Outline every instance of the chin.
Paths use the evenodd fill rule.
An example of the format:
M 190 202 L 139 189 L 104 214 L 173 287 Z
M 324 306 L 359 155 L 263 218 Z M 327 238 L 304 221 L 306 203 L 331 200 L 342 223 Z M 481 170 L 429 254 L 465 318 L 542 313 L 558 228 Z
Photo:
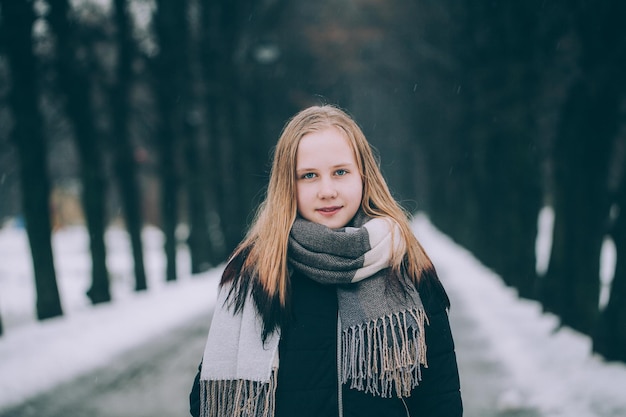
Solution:
M 338 229 L 343 227 L 348 223 L 347 221 L 337 220 L 330 220 L 320 222 L 318 222 L 332 229 Z

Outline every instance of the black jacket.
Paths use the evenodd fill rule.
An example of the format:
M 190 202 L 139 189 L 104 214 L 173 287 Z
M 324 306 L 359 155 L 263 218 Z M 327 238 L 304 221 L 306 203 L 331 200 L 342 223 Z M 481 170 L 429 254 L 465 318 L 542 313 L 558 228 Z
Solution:
M 319 284 L 295 272 L 291 279 L 291 298 L 292 312 L 290 322 L 283 324 L 279 349 L 279 368 L 276 398 L 276 417 L 338 417 L 339 400 L 337 376 L 337 300 L 335 287 Z M 422 369 L 422 380 L 409 398 L 404 399 L 375 397 L 343 386 L 341 398 L 344 417 L 446 417 L 462 417 L 462 407 L 456 358 L 447 313 L 448 299 L 439 282 L 425 282 L 419 289 L 429 320 L 426 330 L 428 368 Z M 199 372 L 194 382 L 190 398 L 191 416 L 199 416 Z
M 344 388 L 344 417 L 446 417 L 459 417 L 463 416 L 463 411 L 458 370 L 454 345 L 447 313 L 449 305 L 448 298 L 441 284 L 435 277 L 433 282 L 425 280 L 418 289 L 428 317 L 429 323 L 425 328 L 428 367 L 422 369 L 422 379 L 417 387 L 413 391 L 410 397 L 403 399 L 374 397 L 359 391 L 351 390 Z

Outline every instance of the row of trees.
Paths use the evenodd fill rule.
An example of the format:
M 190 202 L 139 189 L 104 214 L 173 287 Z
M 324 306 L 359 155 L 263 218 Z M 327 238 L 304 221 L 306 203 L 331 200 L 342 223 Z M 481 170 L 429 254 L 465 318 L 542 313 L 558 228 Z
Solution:
M 497 272 L 523 297 L 539 300 L 547 311 L 556 314 L 564 324 L 593 337 L 593 349 L 611 359 L 626 360 L 626 282 L 625 211 L 626 185 L 623 168 L 626 164 L 626 86 L 623 75 L 626 70 L 626 30 L 620 22 L 626 6 L 617 0 L 593 4 L 585 1 L 565 2 L 530 1 L 521 3 L 500 2 L 478 5 L 449 4 L 445 17 L 456 24 L 443 41 L 428 33 L 422 35 L 435 45 L 448 44 L 450 67 L 429 61 L 439 72 L 434 71 L 434 85 L 422 87 L 415 107 L 419 133 L 431 139 L 422 143 L 431 176 L 428 210 L 435 222 Z M 538 213 L 543 205 L 551 205 L 555 214 L 552 250 L 547 271 L 536 271 L 535 252 Z M 605 239 L 613 239 L 618 256 L 608 302 L 600 305 L 600 253 Z M 458 79 L 458 88 L 435 103 L 430 100 L 450 78 Z
M 264 163 L 255 158 L 257 151 L 243 146 L 242 139 L 261 132 L 253 90 L 249 90 L 243 70 L 252 58 L 242 26 L 254 12 L 255 22 L 271 11 L 269 5 L 227 1 L 207 2 L 195 1 L 161 2 L 114 0 L 108 9 L 86 1 L 72 6 L 68 0 L 36 1 L 1 1 L 2 71 L 8 81 L 3 93 L 3 107 L 11 110 L 11 123 L 1 129 L 17 151 L 21 189 L 21 207 L 27 228 L 35 272 L 38 318 L 44 319 L 62 314 L 50 242 L 51 222 L 44 208 L 49 206 L 53 175 L 48 168 L 48 143 L 70 139 L 78 157 L 81 200 L 89 234 L 92 259 L 92 284 L 87 294 L 94 304 L 111 301 L 104 236 L 110 218 L 107 202 L 114 188 L 132 244 L 136 291 L 147 289 L 140 232 L 144 222 L 142 174 L 158 177 L 160 198 L 159 223 L 165 235 L 166 281 L 176 280 L 176 226 L 183 220 L 190 224 L 189 244 L 194 274 L 222 261 L 239 240 L 254 197 L 261 185 Z M 141 167 L 137 149 L 146 149 L 156 162 L 154 167 Z M 150 25 L 140 26 L 142 14 L 148 12 Z M 239 177 L 252 177 L 252 183 L 239 184 Z
M 452 0 L 411 4 L 400 1 L 364 0 L 348 2 L 186 0 L 176 1 L 114 0 L 109 11 L 89 7 L 87 2 L 71 8 L 66 0 L 28 1 L 1 0 L 3 54 L 10 78 L 4 104 L 12 109 L 12 141 L 20 157 L 23 213 L 26 219 L 36 273 L 39 318 L 61 314 L 50 246 L 50 223 L 41 210 L 49 199 L 50 177 L 46 167 L 46 143 L 71 137 L 80 156 L 83 205 L 91 240 L 93 284 L 88 294 L 94 303 L 110 300 L 103 234 L 110 217 L 104 202 L 116 189 L 133 248 L 137 291 L 146 289 L 140 234 L 145 218 L 146 176 L 158 179 L 160 200 L 158 223 L 165 233 L 166 279 L 176 280 L 176 226 L 183 221 L 189 225 L 188 243 L 194 273 L 221 262 L 239 241 L 266 182 L 269 154 L 284 121 L 300 107 L 327 100 L 350 110 L 381 154 L 382 168 L 396 194 L 410 210 L 425 210 L 439 227 L 474 253 L 524 297 L 537 300 L 565 324 L 593 337 L 594 349 L 610 359 L 626 360 L 626 320 L 625 215 L 620 210 L 626 203 L 625 80 L 626 29 L 619 22 L 626 6 L 615 0 L 592 5 L 585 1 L 476 2 Z M 547 271 L 536 271 L 535 247 L 538 213 L 547 204 L 555 213 L 552 253 Z M 602 241 L 611 237 L 619 254 L 607 304 L 599 304 L 599 266 Z M 138 147 L 148 150 L 155 162 L 147 168 L 136 159 Z M 139 11 L 150 9 L 149 25 L 140 25 Z

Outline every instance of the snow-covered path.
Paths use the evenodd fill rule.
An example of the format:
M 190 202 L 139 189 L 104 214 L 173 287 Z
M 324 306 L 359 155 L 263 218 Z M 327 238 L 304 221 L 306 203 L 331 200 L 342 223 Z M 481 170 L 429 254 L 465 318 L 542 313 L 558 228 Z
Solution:
M 469 253 L 433 228 L 425 216 L 417 216 L 415 224 L 416 233 L 431 256 L 452 299 L 451 318 L 456 341 L 467 417 L 511 416 L 576 417 L 626 417 L 626 368 L 624 364 L 607 364 L 589 354 L 590 342 L 587 338 L 566 329 L 557 329 L 555 318 L 541 314 L 541 309 L 536 303 L 518 300 L 513 291 L 503 286 L 498 277 L 478 263 Z M 59 385 L 107 366 L 122 355 L 158 338 L 176 335 L 176 330 L 203 315 L 208 317 L 219 277 L 219 269 L 194 277 L 182 275 L 179 282 L 167 285 L 161 283 L 160 239 L 153 230 L 146 235 L 151 289 L 142 295 L 123 289 L 131 287 L 127 244 L 117 230 L 108 235 L 110 267 L 116 287 L 116 302 L 90 309 L 80 297 L 87 284 L 84 236 L 80 233 L 55 234 L 55 255 L 64 256 L 58 267 L 66 317 L 40 323 L 32 322 L 32 290 L 25 289 L 25 276 L 28 272 L 28 250 L 24 252 L 23 231 L 12 229 L 0 229 L 0 310 L 9 325 L 0 340 L 0 410 L 6 409 Z M 181 270 L 185 268 L 185 254 L 182 250 Z M 199 358 L 190 358 L 193 367 Z
M 486 342 L 481 348 L 500 368 L 498 374 L 503 377 L 496 391 L 494 408 L 502 412 L 535 409 L 544 417 L 626 417 L 626 365 L 616 363 L 607 363 L 591 353 L 591 342 L 589 338 L 567 328 L 559 328 L 557 319 L 553 316 L 542 314 L 539 303 L 519 299 L 514 290 L 506 287 L 498 276 L 478 262 L 471 254 L 434 228 L 424 216 L 418 216 L 415 223 L 415 231 L 433 260 L 445 285 L 450 293 L 452 303 L 459 303 L 463 314 L 467 314 L 472 321 L 478 323 L 478 338 Z M 476 375 L 463 368 L 460 374 L 465 393 L 484 389 L 472 385 Z M 465 354 L 464 346 L 457 343 L 457 350 L 461 363 Z M 464 395 L 465 402 L 470 401 L 470 395 Z M 453 328 L 453 332 L 461 333 L 461 329 Z
M 189 402 L 188 397 L 203 349 L 209 326 L 210 313 L 204 312 L 185 321 L 184 325 L 163 332 L 147 342 L 118 355 L 104 367 L 100 367 L 66 383 L 57 385 L 52 389 L 12 408 L 0 412 L 0 417 L 180 417 L 188 416 Z

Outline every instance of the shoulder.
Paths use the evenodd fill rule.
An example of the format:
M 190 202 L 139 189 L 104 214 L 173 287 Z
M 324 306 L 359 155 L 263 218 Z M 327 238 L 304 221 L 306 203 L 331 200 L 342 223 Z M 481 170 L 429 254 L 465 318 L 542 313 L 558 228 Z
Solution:
M 427 313 L 444 312 L 450 308 L 450 300 L 446 291 L 436 272 L 434 271 L 425 271 L 420 278 L 419 282 L 416 286 L 425 309 Z

